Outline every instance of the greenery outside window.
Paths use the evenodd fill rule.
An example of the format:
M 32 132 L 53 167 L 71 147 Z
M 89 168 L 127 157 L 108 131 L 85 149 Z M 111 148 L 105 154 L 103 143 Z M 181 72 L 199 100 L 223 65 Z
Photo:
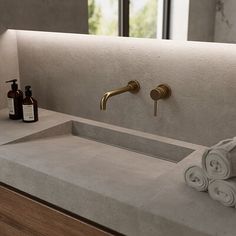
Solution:
M 156 38 L 159 33 L 160 36 L 160 31 L 166 32 L 165 34 L 161 32 L 162 38 L 168 38 L 166 34 L 169 31 L 165 29 L 169 26 L 166 21 L 169 17 L 165 16 L 169 14 L 170 0 L 88 0 L 89 18 L 89 34 L 99 35 L 126 36 L 142 38 Z M 163 28 L 158 24 L 158 20 L 163 19 Z M 163 15 L 163 17 L 158 17 L 159 13 Z

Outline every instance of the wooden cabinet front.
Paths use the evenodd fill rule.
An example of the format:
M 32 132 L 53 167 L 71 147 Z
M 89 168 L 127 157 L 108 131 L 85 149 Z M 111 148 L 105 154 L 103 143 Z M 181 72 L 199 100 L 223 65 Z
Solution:
M 22 195 L 14 191 L 0 185 L 0 235 L 3 236 L 107 236 L 116 235 L 115 233 L 107 232 L 92 225 L 70 216 L 36 201 Z

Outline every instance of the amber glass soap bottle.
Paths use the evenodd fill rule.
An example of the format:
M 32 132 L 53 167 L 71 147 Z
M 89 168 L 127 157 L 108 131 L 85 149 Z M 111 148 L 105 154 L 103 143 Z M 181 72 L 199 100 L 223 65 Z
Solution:
M 23 100 L 23 121 L 27 123 L 35 122 L 38 121 L 38 106 L 37 102 L 32 96 L 31 86 L 25 86 L 25 96 L 26 96 Z
M 16 83 L 17 81 L 15 78 L 14 80 L 6 81 L 6 83 L 12 83 L 11 88 L 7 95 L 8 99 L 9 117 L 10 119 L 15 120 L 22 119 L 23 114 L 22 109 L 23 93 L 22 91 L 18 89 L 18 84 Z

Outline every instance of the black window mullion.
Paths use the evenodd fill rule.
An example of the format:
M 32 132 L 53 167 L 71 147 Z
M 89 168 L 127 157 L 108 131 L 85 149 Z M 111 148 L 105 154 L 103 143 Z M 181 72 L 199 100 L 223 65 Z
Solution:
M 119 32 L 119 36 L 122 36 L 129 37 L 129 16 L 130 4 L 130 0 L 119 0 Z
M 171 4 L 171 0 L 162 0 L 164 1 L 163 4 L 163 22 L 162 35 L 162 39 L 170 39 L 170 14 Z

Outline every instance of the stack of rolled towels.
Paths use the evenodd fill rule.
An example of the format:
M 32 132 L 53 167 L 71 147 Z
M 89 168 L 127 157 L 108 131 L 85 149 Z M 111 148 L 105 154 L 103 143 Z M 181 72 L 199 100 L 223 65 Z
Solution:
M 218 201 L 225 206 L 232 207 L 236 207 L 236 138 L 224 140 L 213 146 L 205 151 L 202 157 L 197 164 L 192 165 L 187 168 L 184 173 L 185 182 L 186 182 L 188 186 L 192 187 L 198 191 L 203 191 L 208 192 L 210 197 L 215 200 Z

